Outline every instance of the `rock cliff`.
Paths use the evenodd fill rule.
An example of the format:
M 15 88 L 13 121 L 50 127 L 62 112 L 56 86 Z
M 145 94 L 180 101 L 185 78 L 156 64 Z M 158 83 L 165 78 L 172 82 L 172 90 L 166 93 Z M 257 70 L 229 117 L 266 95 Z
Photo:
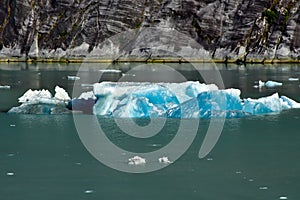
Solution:
M 300 56 L 300 1 L 295 0 L 149 0 L 1 0 L 0 5 L 0 59 L 10 58 L 23 59 L 83 59 L 87 57 L 98 59 L 151 59 L 159 57 L 206 59 L 237 60 L 241 61 L 282 59 L 299 60 Z

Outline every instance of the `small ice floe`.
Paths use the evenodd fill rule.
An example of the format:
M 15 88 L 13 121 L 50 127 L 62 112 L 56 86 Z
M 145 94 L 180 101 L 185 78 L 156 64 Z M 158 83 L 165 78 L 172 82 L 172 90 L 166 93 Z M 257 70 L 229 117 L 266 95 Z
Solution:
M 268 190 L 268 187 L 266 186 L 263 186 L 259 187 L 259 190 Z
M 107 73 L 121 73 L 122 71 L 121 70 L 113 69 L 103 69 L 99 70 L 100 72 Z
M 264 82 L 260 80 L 258 81 L 258 85 L 254 85 L 254 88 L 261 88 L 265 86 L 265 82 Z
M 160 158 L 157 160 L 161 163 L 163 163 L 167 164 L 174 163 L 172 162 L 167 158 L 169 157 L 164 157 L 166 156 Z
M 135 77 L 136 75 L 137 74 L 132 74 L 122 73 L 122 76 L 125 77 Z
M 280 82 L 272 81 L 267 81 L 265 84 L 265 86 L 270 88 L 274 87 L 278 87 L 284 85 Z
M 265 82 L 264 82 L 260 80 L 258 82 L 258 87 L 262 87 L 265 86 Z
M 67 76 L 67 79 L 71 81 L 81 80 L 80 79 L 80 77 L 76 76 Z
M 6 175 L 9 176 L 14 176 L 16 174 L 13 172 L 7 172 Z
M 90 194 L 94 193 L 94 190 L 92 190 L 88 189 L 90 190 L 85 190 L 84 193 L 86 194 Z
M 288 81 L 299 81 L 299 78 L 295 78 L 292 77 L 288 78 Z
M 285 196 L 280 196 L 279 199 L 282 200 L 287 200 L 289 198 Z
M 128 159 L 128 164 L 131 165 L 141 165 L 146 163 L 146 159 L 138 156 L 134 156 L 134 157 Z
M 7 85 L 0 85 L 0 89 L 11 89 L 11 86 Z

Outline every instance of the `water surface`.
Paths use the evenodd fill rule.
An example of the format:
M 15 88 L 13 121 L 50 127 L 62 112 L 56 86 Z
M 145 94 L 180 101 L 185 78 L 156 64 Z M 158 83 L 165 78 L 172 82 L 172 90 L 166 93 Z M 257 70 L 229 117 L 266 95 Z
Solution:
M 198 153 L 210 120 L 201 120 L 197 135 L 193 143 L 188 150 L 179 160 L 162 170 L 146 174 L 128 174 L 111 169 L 98 161 L 88 152 L 80 140 L 71 115 L 9 115 L 3 112 L 0 115 L 0 199 L 24 200 L 39 199 L 64 199 L 68 200 L 85 199 L 150 199 L 203 199 L 254 200 L 279 199 L 284 196 L 290 199 L 299 199 L 300 175 L 300 137 L 299 133 L 300 109 L 285 111 L 276 115 L 257 116 L 246 118 L 226 120 L 220 139 L 215 147 L 205 159 L 198 159 Z M 262 97 L 276 92 L 300 101 L 300 94 L 299 81 L 288 81 L 288 77 L 300 77 L 300 67 L 293 65 L 281 65 L 276 67 L 260 66 L 230 66 L 218 65 L 226 88 L 232 87 L 242 89 L 242 97 Z M 1 111 L 5 111 L 14 105 L 18 105 L 17 98 L 29 88 L 38 89 L 44 88 L 53 91 L 56 84 L 62 86 L 72 93 L 74 81 L 68 81 L 67 76 L 77 74 L 78 65 L 32 65 L 16 64 L 14 65 L 0 65 L 0 85 L 11 85 L 11 90 L 0 90 L 0 105 Z M 112 119 L 98 119 L 108 128 L 107 136 L 116 144 L 122 148 L 138 152 L 153 151 L 168 143 L 176 133 L 178 123 L 177 119 L 170 119 L 170 127 L 166 129 L 157 137 L 143 141 L 130 138 L 120 132 Z M 149 70 L 139 71 L 134 71 L 135 76 L 128 76 L 126 80 L 139 81 L 160 74 L 162 78 L 167 75 L 171 81 L 170 71 L 159 70 L 152 66 Z M 175 64 L 172 66 L 189 80 L 204 80 L 190 65 Z M 116 69 L 121 69 L 122 73 L 108 73 L 101 76 L 101 80 L 110 80 L 117 81 L 121 78 L 123 73 L 130 72 L 134 65 L 124 64 L 109 67 Z M 260 90 L 252 87 L 258 79 L 280 81 L 284 83 L 283 87 L 270 89 L 263 88 Z M 87 77 L 94 76 L 98 69 L 108 67 L 92 65 L 91 71 L 87 72 Z M 122 164 L 128 164 L 123 160 L 117 160 Z

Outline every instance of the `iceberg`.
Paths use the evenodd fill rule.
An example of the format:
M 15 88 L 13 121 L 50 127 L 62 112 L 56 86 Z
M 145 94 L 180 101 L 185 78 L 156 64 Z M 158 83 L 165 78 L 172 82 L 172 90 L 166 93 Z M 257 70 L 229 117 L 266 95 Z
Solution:
M 94 93 L 97 98 L 97 102 L 94 107 L 94 114 L 97 115 L 115 117 L 137 118 L 158 117 L 166 117 L 167 111 L 178 106 L 182 103 L 196 97 L 200 93 L 205 91 L 218 90 L 217 86 L 213 85 L 207 85 L 196 82 L 172 83 L 133 83 L 124 82 L 122 83 L 106 82 L 94 84 Z
M 232 88 L 228 89 L 220 89 L 214 84 L 207 85 L 197 82 L 190 81 L 182 83 L 155 83 L 145 82 L 141 83 L 133 82 L 103 82 L 93 84 L 93 90 L 82 93 L 79 97 L 71 99 L 68 94 L 64 89 L 56 86 L 54 98 L 48 90 L 28 90 L 23 96 L 19 98 L 19 102 L 22 103 L 19 107 L 12 108 L 8 113 L 45 114 L 54 114 L 69 113 L 77 111 L 86 114 L 92 114 L 104 117 L 125 118 L 206 118 L 239 118 L 253 115 L 272 114 L 280 113 L 283 110 L 287 109 L 300 108 L 300 104 L 289 97 L 283 96 L 280 97 L 278 93 L 269 96 L 256 99 L 249 98 L 241 99 L 241 90 Z
M 54 98 L 49 90 L 34 90 L 30 89 L 27 91 L 18 99 L 21 104 L 20 106 L 11 108 L 8 112 L 9 113 L 20 114 L 61 114 L 70 113 L 69 109 L 67 109 L 66 105 L 68 102 L 70 98 L 66 91 L 62 88 L 56 85 L 55 90 L 56 91 Z

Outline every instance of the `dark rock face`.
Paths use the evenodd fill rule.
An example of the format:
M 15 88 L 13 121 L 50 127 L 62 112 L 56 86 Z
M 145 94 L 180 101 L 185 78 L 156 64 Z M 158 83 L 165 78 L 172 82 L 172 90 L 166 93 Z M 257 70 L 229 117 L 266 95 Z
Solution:
M 47 58 L 51 59 L 70 58 L 84 58 L 88 56 L 95 58 L 142 58 L 149 59 L 159 57 L 188 57 L 198 59 L 263 59 L 299 59 L 300 51 L 300 2 L 296 0 L 160 0 L 1 0 L 0 5 L 0 58 Z

